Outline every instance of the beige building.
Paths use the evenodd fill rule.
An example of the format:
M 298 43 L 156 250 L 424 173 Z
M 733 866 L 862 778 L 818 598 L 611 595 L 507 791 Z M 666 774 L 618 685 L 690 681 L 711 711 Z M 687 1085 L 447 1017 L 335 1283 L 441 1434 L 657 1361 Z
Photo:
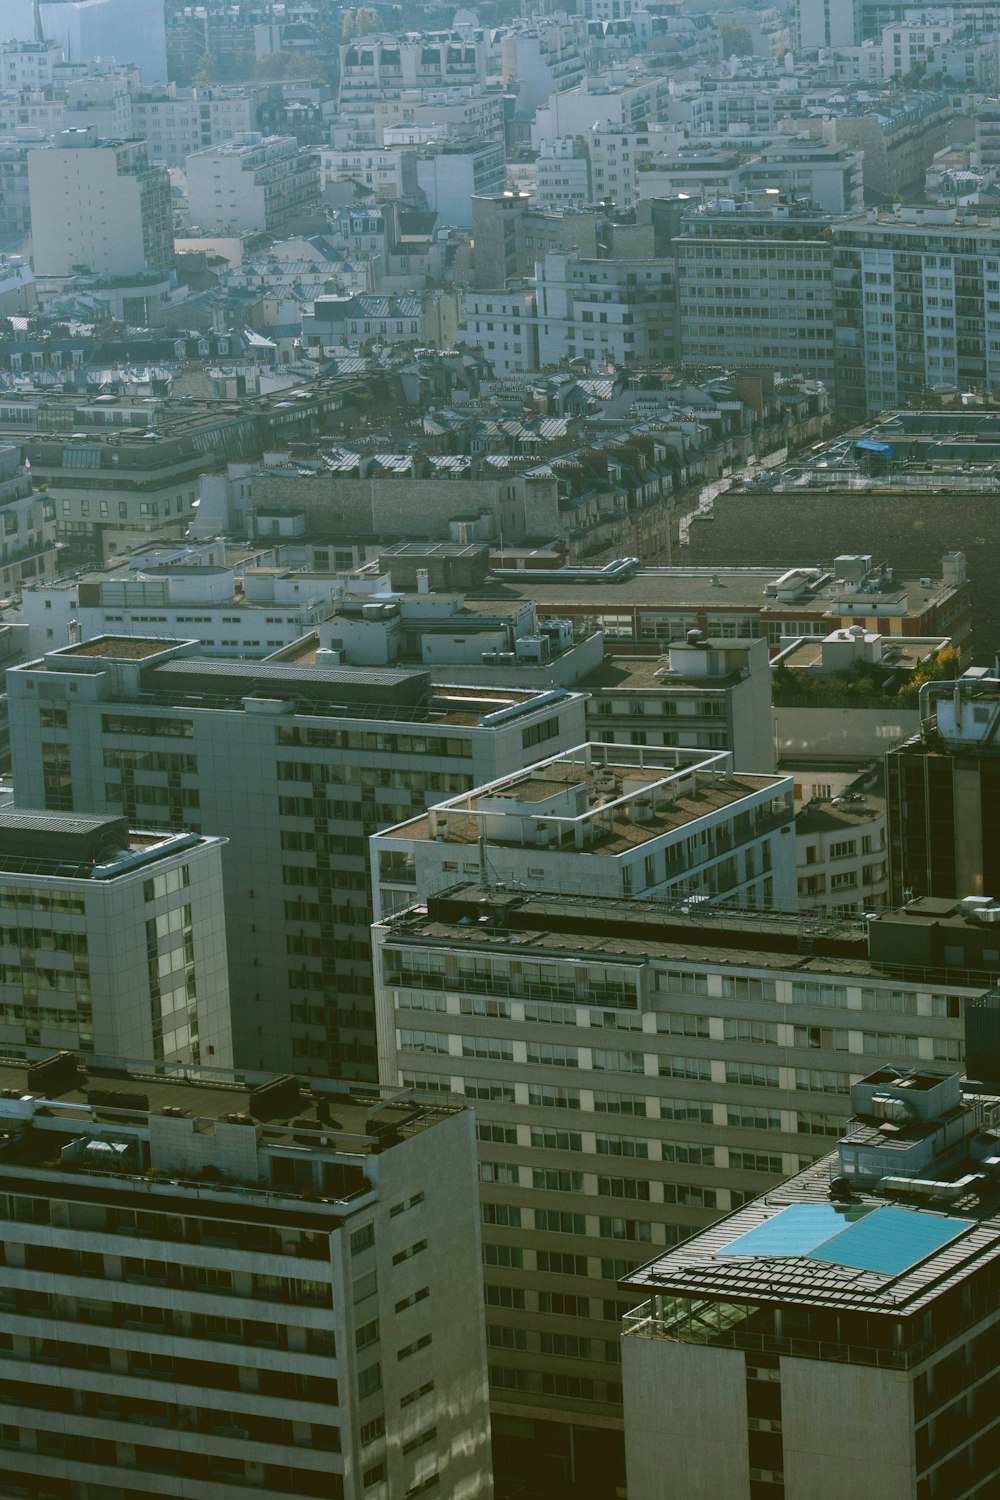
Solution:
M 316 153 L 301 147 L 294 136 L 264 136 L 250 132 L 224 144 L 192 153 L 186 161 L 190 223 L 210 233 L 255 229 L 278 238 L 295 230 L 301 220 L 315 213 L 319 205 L 319 170 Z
M 145 141 L 100 141 L 86 131 L 60 131 L 54 144 L 28 153 L 28 177 L 35 274 L 39 277 L 66 277 L 82 269 L 111 277 L 166 269 L 172 263 L 173 245 L 169 181 L 165 168 L 151 166 Z

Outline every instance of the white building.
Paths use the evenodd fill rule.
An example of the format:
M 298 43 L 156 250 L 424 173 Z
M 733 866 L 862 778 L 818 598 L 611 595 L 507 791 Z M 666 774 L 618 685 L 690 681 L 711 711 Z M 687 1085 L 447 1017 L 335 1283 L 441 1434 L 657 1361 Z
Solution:
M 136 1053 L 152 1060 L 231 1066 L 232 1048 L 220 839 L 191 833 L 131 832 L 126 818 L 8 809 L 0 810 L 0 923 L 4 955 L 0 970 L 0 1041 L 4 1046 L 67 1049 L 96 1057 Z M 65 753 L 65 710 L 55 705 L 46 710 L 45 773 L 53 804 Z
M 618 365 L 666 362 L 674 352 L 674 267 L 671 261 L 651 259 L 616 261 L 589 259 L 567 252 L 549 252 L 536 266 L 536 280 L 539 360 L 542 367 L 577 358 L 585 360 L 592 369 L 612 363 Z
M 377 198 L 392 199 L 411 195 L 416 186 L 415 153 L 412 148 L 404 146 L 387 146 L 382 148 L 362 147 L 348 149 L 320 148 L 319 156 L 322 189 L 329 183 L 348 180 L 360 183 L 372 191 Z
M 506 184 L 506 160 L 503 146 L 499 144 L 468 145 L 440 143 L 420 150 L 416 157 L 416 184 L 425 196 L 429 208 L 437 214 L 439 224 L 471 229 L 472 219 L 471 197 L 475 195 L 502 193 Z
M 87 131 L 61 132 L 54 145 L 31 151 L 27 157 L 34 268 L 38 277 L 65 277 L 82 268 L 98 274 L 117 276 L 166 269 L 173 259 L 173 231 L 169 181 L 166 168 L 150 166 L 145 141 L 96 141 Z
M 10 1493 L 83 1495 L 118 1500 L 133 1492 L 210 1500 L 254 1493 L 387 1500 L 423 1492 L 488 1500 L 493 1496 L 471 1111 L 436 1099 L 432 1105 L 342 1083 L 202 1068 L 196 1071 L 108 1057 L 107 1076 L 87 1076 L 70 1052 L 28 1062 L 5 1055 L 0 1066 L 0 1120 L 8 1137 L 0 1298 L 5 1310 L 5 1345 L 0 1357 L 5 1413 L 4 1485 Z
M 467 291 L 465 301 L 466 324 L 469 342 L 481 348 L 497 376 L 539 368 L 539 347 L 536 290 L 534 284 L 495 290 Z
M 587 706 L 587 727 L 591 737 L 610 743 L 732 751 L 734 765 L 758 771 L 773 771 L 775 760 L 769 656 L 766 640 L 710 639 L 691 629 L 687 641 L 670 643 L 662 656 L 613 656 L 579 685 L 590 694 Z
M 33 90 L 53 85 L 55 79 L 55 71 L 62 58 L 62 51 L 56 44 L 24 40 L 0 40 L 0 87 L 7 91 Z
M 198 640 L 203 653 L 210 656 L 262 658 L 287 645 L 331 613 L 334 599 L 346 586 L 335 574 L 321 575 L 269 567 L 244 569 L 238 582 L 233 568 L 184 561 L 145 565 L 139 556 L 133 566 L 23 588 L 19 617 L 28 627 L 28 652 L 37 656 L 78 640 L 109 634 L 159 635 Z
M 586 142 L 578 138 L 561 138 L 542 147 L 535 164 L 537 190 L 535 195 L 538 205 L 549 208 L 583 207 L 594 201 L 591 189 L 591 167 Z
M 236 136 L 230 143 L 192 153 L 186 162 L 190 222 L 206 232 L 257 230 L 278 237 L 294 231 L 299 221 L 316 211 L 319 200 L 319 171 L 315 153 L 300 146 L 294 136 L 264 136 L 254 133 Z
M 377 834 L 371 840 L 375 916 L 392 912 L 482 870 L 488 880 L 512 881 L 519 887 L 646 900 L 678 899 L 693 896 L 724 899 L 731 904 L 789 911 L 796 908 L 794 852 L 785 857 L 783 828 L 791 831 L 793 782 L 787 776 L 734 772 L 730 753 L 591 743 L 537 762 L 530 769 L 479 786 L 470 793 L 432 804 L 426 813 Z
M 798 48 L 805 50 L 854 46 L 862 41 L 862 13 L 864 0 L 837 0 L 837 4 L 830 4 L 825 0 L 795 0 L 795 13 Z
M 581 85 L 586 69 L 580 46 L 581 33 L 572 17 L 552 16 L 512 30 L 504 35 L 501 42 L 501 71 L 506 86 L 516 91 L 518 110 L 533 111 L 549 100 L 550 96 Z

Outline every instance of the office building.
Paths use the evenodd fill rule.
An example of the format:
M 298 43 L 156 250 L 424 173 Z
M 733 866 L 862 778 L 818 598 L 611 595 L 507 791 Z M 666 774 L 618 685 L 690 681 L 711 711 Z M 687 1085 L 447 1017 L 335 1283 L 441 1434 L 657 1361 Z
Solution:
M 885 761 L 892 899 L 897 901 L 915 896 L 950 898 L 1000 896 L 1000 851 L 996 846 L 995 828 L 1000 806 L 1000 749 L 997 745 L 997 730 L 1000 726 L 1000 683 L 984 668 L 971 668 L 958 681 L 928 683 L 920 691 L 920 734 L 887 752 Z
M 790 777 L 734 771 L 729 752 L 590 743 L 540 759 L 528 768 L 433 805 L 420 815 L 376 834 L 371 841 L 375 916 L 394 911 L 478 871 L 485 881 L 513 881 L 518 887 L 647 900 L 676 900 L 685 897 L 722 898 L 735 905 L 795 910 L 794 846 L 791 835 L 792 785 Z
M 492 1496 L 470 1110 L 295 1076 L 181 1068 L 109 1058 L 98 1069 L 67 1051 L 45 1055 L 4 1056 L 0 1070 L 0 1120 L 4 1132 L 2 1309 L 3 1486 L 8 1494 L 122 1500 L 153 1495 L 219 1500 L 256 1493 L 377 1500 L 434 1492 L 485 1500 Z
M 835 304 L 829 239 L 833 220 L 828 215 L 789 206 L 772 209 L 736 208 L 731 200 L 723 200 L 683 216 L 681 233 L 676 240 L 678 332 L 682 356 L 687 363 L 714 363 L 729 367 L 767 367 L 783 373 L 802 372 L 832 385 L 835 375 Z
M 189 218 L 202 232 L 213 233 L 254 230 L 279 238 L 292 233 L 319 210 L 319 169 L 316 153 L 300 146 L 295 136 L 269 136 L 252 133 L 236 136 L 226 144 L 194 152 L 186 160 Z
M 34 269 L 38 277 L 67 277 L 82 270 L 109 276 L 125 276 L 167 269 L 173 260 L 173 232 L 169 182 L 166 168 L 151 166 L 145 141 L 102 141 L 85 130 L 60 131 L 53 145 L 30 151 L 27 158 Z
M 1000 1231 L 996 1151 L 1000 1103 L 995 1095 L 966 1094 L 956 1073 L 883 1066 L 852 1085 L 852 1126 L 832 1153 L 716 1225 L 623 1279 L 624 1289 L 643 1302 L 625 1317 L 622 1353 L 629 1496 L 637 1500 L 660 1500 L 665 1452 L 669 1454 L 671 1482 L 679 1494 L 723 1494 L 736 1500 L 779 1494 L 790 1500 L 837 1500 L 848 1492 L 908 1500 L 927 1495 L 988 1497 L 1000 1486 L 1000 1451 L 995 1438 L 996 1409 L 990 1394 L 997 1376 L 995 1280 Z
M 220 839 L 189 833 L 169 834 L 131 830 L 125 818 L 0 809 L 0 924 L 2 928 L 2 1043 L 6 1045 L 67 1049 L 95 1056 L 138 1055 L 158 1060 L 231 1066 L 232 1052 Z M 59 775 L 50 759 L 47 775 Z
M 135 826 L 203 830 L 229 839 L 223 862 L 236 1064 L 286 1063 L 299 1070 L 375 1077 L 367 835 L 423 810 L 427 803 L 515 772 L 546 751 L 578 743 L 583 731 L 583 697 L 570 692 L 436 686 L 425 669 L 360 670 L 325 666 L 322 652 L 290 664 L 203 657 L 195 641 L 111 635 L 57 650 L 7 675 L 16 797 L 22 806 L 123 815 Z
M 772 772 L 775 758 L 771 698 L 771 671 L 766 641 L 711 640 L 692 629 L 686 642 L 667 644 L 663 657 L 612 655 L 577 685 L 589 694 L 586 710 L 588 732 L 595 740 L 623 744 L 730 750 L 734 765 Z
M 482 851 L 488 880 L 475 879 L 476 843 L 470 838 L 453 879 L 467 883 L 439 892 L 425 879 L 411 893 L 414 905 L 375 927 L 383 1079 L 475 1099 L 478 1125 L 489 1355 L 498 1471 L 557 1493 L 605 1496 L 625 1481 L 621 1469 L 620 1277 L 630 1268 L 706 1226 L 827 1151 L 845 1127 L 852 1083 L 889 1058 L 952 1068 L 962 1058 L 962 1012 L 990 986 L 995 931 L 950 906 L 946 915 L 916 906 L 866 923 L 734 911 L 702 901 L 624 900 L 582 894 L 581 859 L 564 881 L 544 870 L 516 883 L 493 840 Z

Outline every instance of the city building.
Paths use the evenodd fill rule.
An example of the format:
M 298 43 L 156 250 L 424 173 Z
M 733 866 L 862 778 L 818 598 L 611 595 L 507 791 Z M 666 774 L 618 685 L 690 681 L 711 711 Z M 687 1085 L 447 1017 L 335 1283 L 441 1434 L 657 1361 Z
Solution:
M 894 901 L 915 896 L 948 898 L 979 897 L 989 901 L 1000 891 L 1000 862 L 993 831 L 1000 800 L 1000 760 L 995 738 L 1000 724 L 1000 683 L 987 668 L 971 668 L 957 681 L 928 683 L 920 692 L 920 733 L 888 752 L 885 759 L 892 894 Z
M 867 218 L 833 227 L 833 274 L 836 309 L 837 402 L 843 416 L 860 420 L 895 406 L 921 402 L 929 392 L 953 389 L 991 392 L 1000 386 L 1000 230 L 989 220 L 951 208 L 933 207 L 871 213 Z
M 421 146 L 416 155 L 415 170 L 417 187 L 424 195 L 429 209 L 436 213 L 438 225 L 453 225 L 469 230 L 472 223 L 472 198 L 477 195 L 494 195 L 503 191 L 506 183 L 506 162 L 503 146 L 496 143 L 469 144 L 444 141 Z
M 7 673 L 12 759 L 19 806 L 125 816 L 133 826 L 203 830 L 229 839 L 223 862 L 236 1065 L 255 1067 L 263 1060 L 305 1071 L 376 1077 L 371 965 L 368 835 L 422 811 L 426 804 L 514 773 L 546 753 L 578 744 L 583 734 L 583 696 L 560 690 L 435 686 L 428 670 L 409 668 L 355 669 L 326 664 L 321 651 L 289 664 L 202 656 L 197 641 L 133 636 L 107 636 L 57 650 Z
M 589 736 L 610 743 L 729 750 L 736 766 L 772 772 L 775 758 L 771 700 L 771 673 L 767 643 L 759 637 L 751 641 L 711 640 L 692 628 L 687 641 L 668 644 L 662 657 L 643 655 L 609 655 L 597 669 L 576 684 L 589 695 L 585 711 Z
M 29 151 L 27 158 L 34 269 L 37 277 L 67 277 L 80 270 L 113 276 L 126 276 L 168 269 L 173 260 L 173 226 L 167 169 L 151 165 L 144 141 L 103 141 L 82 130 L 60 131 L 53 145 Z
M 201 150 L 224 145 L 239 135 L 254 131 L 256 120 L 256 100 L 254 94 L 242 86 L 219 86 L 181 90 L 175 83 L 157 88 L 136 88 L 132 89 L 131 110 L 135 133 L 146 140 L 151 158 L 172 167 L 183 167 L 187 157 Z
M 831 216 L 789 205 L 767 209 L 720 200 L 684 215 L 680 235 L 676 238 L 678 334 L 682 358 L 689 364 L 715 363 L 735 367 L 771 368 L 786 374 L 800 371 L 832 385 L 836 374 L 836 310 L 830 251 Z
M 828 565 L 797 567 L 712 565 L 709 538 L 724 509 L 739 514 L 745 531 L 758 494 L 757 488 L 718 495 L 714 502 L 714 521 L 703 523 L 704 541 L 698 523 L 691 523 L 693 565 L 642 567 L 621 562 L 603 576 L 613 588 L 596 590 L 601 568 L 494 569 L 494 583 L 467 590 L 471 607 L 492 607 L 488 597 L 501 581 L 506 598 L 533 598 L 543 610 L 570 618 L 577 630 L 601 630 L 611 649 L 666 647 L 686 640 L 691 629 L 728 643 L 764 637 L 773 656 L 790 640 L 806 636 L 824 637 L 834 630 L 857 625 L 888 635 L 950 636 L 965 658 L 970 649 L 972 617 L 971 588 L 962 553 L 937 558 L 934 577 L 901 576 L 900 568 L 876 563 L 873 554 L 840 554 Z M 760 555 L 780 546 L 773 528 L 747 540 Z M 823 555 L 823 548 L 809 547 L 807 522 L 792 543 L 798 557 Z M 724 544 L 716 546 L 716 557 L 728 555 L 735 524 L 727 524 Z
M 629 1496 L 639 1500 L 659 1500 L 665 1452 L 670 1454 L 671 1482 L 681 1494 L 716 1493 L 738 1500 L 778 1492 L 793 1500 L 832 1500 L 854 1490 L 901 1500 L 926 1494 L 987 1496 L 1000 1484 L 1000 1457 L 994 1435 L 995 1409 L 988 1395 L 996 1362 L 996 1264 L 1000 1243 L 995 1152 L 1000 1103 L 995 1095 L 963 1094 L 958 1073 L 886 1065 L 853 1083 L 851 1126 L 833 1153 L 623 1280 L 623 1289 L 644 1301 L 625 1317 L 622 1355 Z
M 481 857 L 487 878 L 476 878 L 476 844 L 471 831 L 448 890 L 425 878 L 411 892 L 412 905 L 375 926 L 380 1034 L 384 1080 L 476 1100 L 488 1346 L 497 1473 L 543 1492 L 606 1496 L 625 1483 L 621 1455 L 620 1279 L 632 1268 L 735 1210 L 826 1152 L 845 1129 L 851 1085 L 890 1058 L 952 1069 L 963 1055 L 963 1014 L 994 982 L 996 929 L 915 907 L 868 922 L 733 911 L 707 901 L 606 898 L 584 893 L 582 855 L 563 881 L 552 866 L 515 883 L 504 849 L 491 838 Z M 777 834 L 775 859 L 793 861 L 792 838 Z M 660 1498 L 668 1445 L 659 1447 Z M 700 1485 L 683 1482 L 677 1494 L 701 1495 Z M 710 1401 L 700 1379 L 697 1400 Z
M 126 818 L 4 809 L 0 810 L 0 918 L 3 946 L 0 992 L 3 1046 L 67 1049 L 99 1057 L 135 1052 L 153 1060 L 231 1067 L 232 1047 L 221 867 L 221 839 L 188 833 L 168 834 L 130 830 Z M 45 775 L 50 781 L 59 779 L 59 767 L 50 759 Z M 47 716 L 56 721 L 60 710 L 50 709 Z
M 723 899 L 740 906 L 795 910 L 794 848 L 784 842 L 792 831 L 792 780 L 785 776 L 734 771 L 731 753 L 593 743 L 539 758 L 527 768 L 432 805 L 417 817 L 380 831 L 371 840 L 375 916 L 395 911 L 478 870 L 484 881 L 513 881 L 518 887 L 647 900 L 673 900 L 694 896 Z
M 877 770 L 861 775 L 835 792 L 827 785 L 819 795 L 814 790 L 796 811 L 795 828 L 799 911 L 826 912 L 847 916 L 882 910 L 889 903 L 889 878 L 887 816 L 883 779 Z
M 101 58 L 114 59 L 137 66 L 146 82 L 164 81 L 167 77 L 166 43 L 164 6 L 157 0 L 44 0 L 34 7 L 40 21 L 45 40 L 59 47 L 65 58 L 75 61 Z M 31 8 L 25 3 L 19 36 L 34 36 L 34 27 L 26 14 Z
M 300 146 L 294 136 L 264 136 L 252 133 L 236 136 L 225 144 L 194 152 L 185 160 L 190 223 L 209 233 L 256 230 L 280 239 L 314 216 L 319 206 L 319 169 L 315 152 Z
M 4 596 L 8 599 L 29 582 L 47 582 L 58 570 L 58 553 L 55 540 L 54 512 L 50 498 L 35 486 L 36 481 L 23 462 L 20 450 L 15 444 L 0 441 L 0 514 L 4 531 L 0 539 L 0 574 Z
M 381 34 L 345 42 L 340 49 L 338 108 L 342 113 L 369 113 L 376 102 L 407 93 L 418 98 L 428 92 L 480 87 L 487 81 L 487 60 L 485 44 L 454 32 L 397 37 Z
M 4 1487 L 13 1495 L 74 1495 L 113 1500 L 152 1494 L 210 1500 L 253 1493 L 383 1500 L 433 1491 L 485 1500 L 492 1495 L 471 1110 L 331 1081 L 106 1058 L 98 1065 L 72 1051 L 6 1050 L 0 1070 L 6 1256 L 0 1275 L 5 1337 L 0 1359 L 4 1413 Z

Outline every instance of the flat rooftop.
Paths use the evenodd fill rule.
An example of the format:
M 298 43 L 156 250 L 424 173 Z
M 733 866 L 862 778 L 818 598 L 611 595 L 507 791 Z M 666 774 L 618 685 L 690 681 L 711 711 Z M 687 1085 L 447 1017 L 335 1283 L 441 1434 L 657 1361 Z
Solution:
M 536 952 L 549 957 L 603 954 L 642 963 L 652 960 L 796 977 L 833 976 L 858 984 L 906 979 L 914 983 L 963 988 L 976 997 L 992 986 L 992 970 L 947 972 L 893 957 L 874 959 L 869 955 L 868 920 L 831 917 L 820 913 L 792 914 L 739 909 L 680 897 L 670 902 L 536 892 L 461 883 L 388 920 L 387 942 L 446 944 L 503 951 L 504 944 L 516 944 L 518 953 Z M 905 930 L 909 908 L 883 914 L 877 922 Z
M 81 643 L 62 648 L 59 653 L 61 657 L 101 659 L 123 661 L 142 661 L 160 655 L 178 645 L 176 638 L 163 638 L 120 636 L 100 636 Z
M 950 1207 L 921 1208 L 875 1192 L 856 1191 L 848 1203 L 831 1201 L 830 1186 L 839 1166 L 835 1152 L 763 1196 L 624 1278 L 621 1285 L 640 1296 L 661 1295 L 766 1305 L 797 1305 L 902 1317 L 913 1316 L 1000 1255 L 1000 1185 L 989 1176 Z
M 482 836 L 507 846 L 535 847 L 531 840 L 514 836 L 518 821 L 528 815 L 533 821 L 544 819 L 564 851 L 618 855 L 768 790 L 792 793 L 788 776 L 735 773 L 729 769 L 727 753 L 668 749 L 646 753 L 653 764 L 615 758 L 616 746 L 593 745 L 435 806 L 424 815 L 384 832 L 383 836 L 430 842 L 444 835 L 445 842 L 478 843 Z
M 752 611 L 777 618 L 799 618 L 804 611 L 838 621 L 847 611 L 844 601 L 852 597 L 859 613 L 873 614 L 872 606 L 880 597 L 883 603 L 906 595 L 907 613 L 920 613 L 952 588 L 937 579 L 927 586 L 916 580 L 904 580 L 889 593 L 857 595 L 831 576 L 820 588 L 801 593 L 793 602 L 766 595 L 766 586 L 775 582 L 787 569 L 777 566 L 770 568 L 661 568 L 641 570 L 623 581 L 580 581 L 569 567 L 565 583 L 546 570 L 546 577 L 535 581 L 529 568 L 514 582 L 509 574 L 465 587 L 467 609 L 493 611 L 503 602 L 536 601 L 540 613 L 558 616 L 562 608 L 591 609 L 597 614 L 611 614 L 634 607 L 671 611 L 712 612 Z
M 204 1068 L 190 1069 L 177 1064 L 77 1057 L 64 1078 L 39 1076 L 42 1058 L 32 1061 L 21 1050 L 8 1049 L 0 1057 L 0 1126 L 24 1115 L 16 1106 L 30 1096 L 44 1111 L 45 1133 L 33 1132 L 21 1143 L 9 1138 L 0 1149 L 0 1165 L 30 1162 L 40 1165 L 39 1154 L 58 1147 L 62 1133 L 57 1121 L 65 1121 L 67 1135 L 84 1135 L 86 1126 L 99 1125 L 106 1131 L 115 1124 L 141 1127 L 152 1116 L 169 1113 L 199 1120 L 256 1123 L 265 1131 L 269 1144 L 321 1145 L 321 1129 L 330 1149 L 360 1154 L 376 1153 L 386 1145 L 413 1136 L 463 1108 L 445 1101 L 421 1101 L 405 1091 L 320 1079 Z

